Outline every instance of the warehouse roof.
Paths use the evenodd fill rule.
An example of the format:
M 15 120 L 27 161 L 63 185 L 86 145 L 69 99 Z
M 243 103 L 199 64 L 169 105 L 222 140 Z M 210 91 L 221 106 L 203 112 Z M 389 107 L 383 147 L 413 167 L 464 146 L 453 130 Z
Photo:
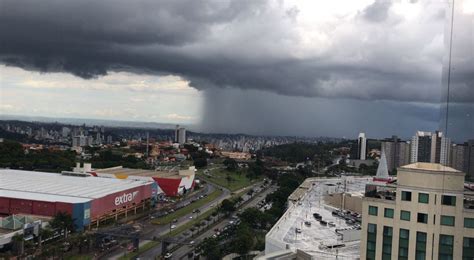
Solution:
M 122 180 L 109 178 L 87 177 L 68 176 L 56 173 L 37 172 L 6 169 L 0 169 L 0 197 L 9 197 L 36 200 L 53 201 L 57 201 L 75 203 L 84 202 L 89 200 L 103 197 L 121 191 L 138 187 L 150 182 L 145 181 L 127 180 Z

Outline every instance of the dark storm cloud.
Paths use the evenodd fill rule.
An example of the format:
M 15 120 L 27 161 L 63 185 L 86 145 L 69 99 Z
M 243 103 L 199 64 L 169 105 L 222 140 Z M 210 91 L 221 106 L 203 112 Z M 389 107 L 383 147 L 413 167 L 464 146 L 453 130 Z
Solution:
M 366 23 L 357 20 L 345 31 L 362 30 L 349 35 L 341 34 L 324 53 L 317 55 L 298 47 L 302 37 L 295 32 L 295 21 L 299 14 L 295 7 L 284 7 L 277 1 L 230 0 L 200 1 L 107 1 L 63 1 L 59 0 L 29 1 L 1 0 L 0 5 L 0 62 L 12 66 L 45 72 L 67 72 L 85 78 L 90 78 L 104 75 L 109 71 L 131 71 L 137 73 L 170 74 L 179 75 L 190 81 L 191 86 L 200 89 L 215 87 L 224 87 L 265 90 L 291 96 L 394 100 L 406 101 L 439 102 L 439 95 L 436 91 L 440 81 L 435 68 L 439 53 L 420 54 L 435 37 L 436 33 L 429 30 L 419 32 L 420 38 L 414 38 L 412 42 L 420 45 L 413 47 L 407 42 L 400 45 L 398 39 L 391 44 L 389 39 L 394 39 L 397 34 L 396 28 L 383 28 L 365 32 Z M 364 10 L 364 15 L 371 23 L 376 22 L 382 23 L 388 15 L 390 4 L 378 1 Z M 383 36 L 386 32 L 394 35 Z

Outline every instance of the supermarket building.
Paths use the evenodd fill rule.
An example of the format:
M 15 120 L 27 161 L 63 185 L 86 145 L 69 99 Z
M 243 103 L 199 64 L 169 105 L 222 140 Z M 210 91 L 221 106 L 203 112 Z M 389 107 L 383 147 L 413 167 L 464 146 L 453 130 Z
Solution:
M 99 226 L 100 222 L 112 218 L 116 219 L 121 216 L 136 213 L 137 209 L 145 208 L 146 204 L 152 199 L 154 182 L 143 180 L 124 180 L 108 178 L 100 178 L 87 174 L 69 172 L 57 173 L 38 172 L 6 169 L 0 169 L 0 215 L 6 216 L 16 214 L 22 214 L 52 217 L 59 212 L 66 212 L 72 215 L 76 228 L 80 230 L 94 225 Z

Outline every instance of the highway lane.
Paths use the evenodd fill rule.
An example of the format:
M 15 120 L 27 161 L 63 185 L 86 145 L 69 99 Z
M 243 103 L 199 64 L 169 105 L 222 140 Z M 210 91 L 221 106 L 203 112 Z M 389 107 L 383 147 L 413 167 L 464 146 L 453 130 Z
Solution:
M 225 191 L 227 191 L 226 195 L 221 195 L 218 199 L 211 202 L 200 208 L 201 212 L 204 212 L 218 205 L 223 200 L 231 197 L 230 191 L 227 190 L 222 187 L 218 187 L 221 188 Z M 142 259 L 155 259 L 153 258 L 161 254 L 161 242 L 159 245 L 143 253 L 138 256 Z M 259 182 L 257 183 L 256 183 L 251 186 L 247 187 L 235 192 L 236 193 L 243 192 L 241 191 L 247 190 L 254 189 L 257 187 L 261 186 L 263 182 Z M 195 214 L 191 213 L 182 218 L 182 222 L 178 224 L 182 225 L 192 220 L 193 219 L 189 219 L 190 214 L 191 215 L 195 216 L 193 215 Z M 169 231 L 169 225 L 166 225 L 165 229 L 167 230 L 162 232 L 158 234 L 155 234 L 156 237 L 161 237 L 166 235 Z
M 213 236 L 215 233 L 215 229 L 223 230 L 225 226 L 230 225 L 231 218 L 226 218 L 219 223 L 197 237 L 193 238 L 188 238 L 187 241 L 195 241 L 193 246 L 188 245 L 184 245 L 180 247 L 173 252 L 173 259 L 188 259 L 188 254 L 194 250 L 194 246 L 197 245 L 205 239 L 205 238 Z M 273 192 L 277 189 L 277 186 L 271 186 L 265 190 L 252 198 L 240 208 L 242 211 L 248 208 L 255 207 L 260 201 L 264 200 L 267 195 Z

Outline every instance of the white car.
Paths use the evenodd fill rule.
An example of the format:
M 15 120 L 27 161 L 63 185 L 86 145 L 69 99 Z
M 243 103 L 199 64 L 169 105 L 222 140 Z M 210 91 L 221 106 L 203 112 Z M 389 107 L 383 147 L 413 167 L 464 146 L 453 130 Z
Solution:
M 171 229 L 175 229 L 176 227 L 176 225 L 171 225 Z
M 168 253 L 163 257 L 166 259 L 170 259 L 172 257 L 172 253 Z
M 189 219 L 193 219 L 193 216 L 189 216 Z

